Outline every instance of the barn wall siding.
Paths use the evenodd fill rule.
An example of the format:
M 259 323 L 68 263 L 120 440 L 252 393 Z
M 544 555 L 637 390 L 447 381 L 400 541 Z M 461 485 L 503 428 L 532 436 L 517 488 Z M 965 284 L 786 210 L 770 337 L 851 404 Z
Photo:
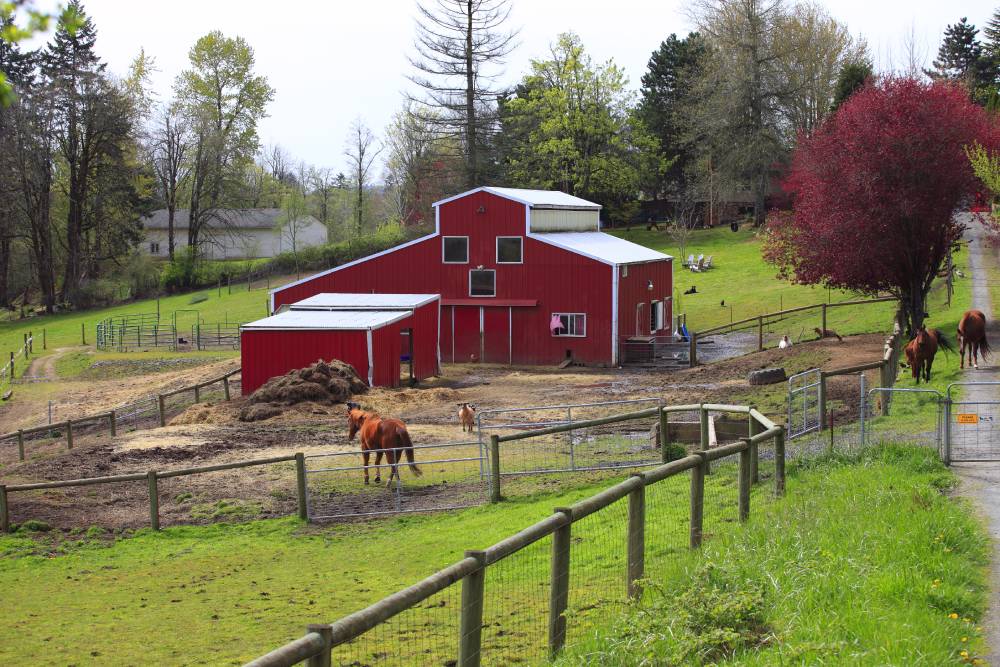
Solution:
M 244 331 L 241 336 L 242 382 L 242 393 L 247 396 L 272 377 L 284 374 L 293 369 L 303 368 L 321 359 L 328 360 L 335 358 L 351 364 L 362 378 L 367 380 L 368 368 L 367 335 L 365 331 L 298 331 L 275 330 L 271 331 Z

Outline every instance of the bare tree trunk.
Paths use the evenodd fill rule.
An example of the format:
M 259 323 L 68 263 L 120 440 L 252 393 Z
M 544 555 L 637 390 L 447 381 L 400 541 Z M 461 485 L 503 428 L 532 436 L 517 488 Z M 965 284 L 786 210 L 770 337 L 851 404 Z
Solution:
M 466 70 L 466 113 L 467 157 L 467 172 L 469 190 L 479 185 L 476 123 L 475 94 L 475 76 L 476 72 L 473 61 L 473 0 L 467 0 L 467 16 L 465 50 Z
M 11 245 L 11 239 L 5 236 L 0 239 L 0 307 L 8 307 L 10 302 L 9 293 L 9 272 Z

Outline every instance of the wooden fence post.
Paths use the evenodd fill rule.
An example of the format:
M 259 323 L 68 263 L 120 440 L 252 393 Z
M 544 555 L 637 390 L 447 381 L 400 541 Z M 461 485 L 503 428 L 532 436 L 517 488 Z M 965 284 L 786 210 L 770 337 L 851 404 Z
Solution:
M 86 346 L 85 323 L 81 322 L 81 337 L 82 345 Z
M 0 483 L 0 533 L 8 533 L 10 528 L 9 523 L 9 519 L 8 498 L 6 485 Z
M 557 507 L 554 511 L 567 517 L 567 522 L 553 532 L 550 579 L 549 621 L 548 638 L 550 658 L 554 658 L 565 644 L 567 621 L 565 614 L 568 605 L 571 541 L 572 511 L 569 507 Z
M 820 339 L 823 339 L 825 337 L 827 328 L 827 304 L 823 303 L 825 304 L 821 304 L 821 334 Z
M 699 548 L 702 542 L 703 524 L 704 490 L 705 475 L 708 462 L 707 455 L 702 452 L 695 452 L 701 457 L 701 463 L 691 469 L 690 506 L 690 547 L 694 549 Z
M 628 498 L 628 518 L 626 592 L 628 599 L 638 599 L 641 595 L 641 588 L 640 581 L 644 576 L 645 526 L 645 486 L 643 485 L 630 492 Z M 644 473 L 633 473 L 634 477 L 644 478 Z
M 307 633 L 317 633 L 324 639 L 324 647 L 319 655 L 310 657 L 306 663 L 308 667 L 331 667 L 332 663 L 332 639 L 333 629 L 331 625 L 327 624 L 309 624 L 307 627 Z
M 158 411 L 159 423 L 162 428 L 166 425 L 165 420 L 165 400 L 164 395 L 160 394 L 158 396 Z
M 108 414 L 109 418 L 109 422 L 110 436 L 115 438 L 117 434 L 117 419 L 115 410 L 111 410 Z
M 301 520 L 308 521 L 308 517 L 306 475 L 304 458 L 304 454 L 300 452 L 295 454 L 296 473 L 298 501 L 298 515 Z
M 149 506 L 150 522 L 151 528 L 155 531 L 160 530 L 158 495 L 158 483 L 156 471 L 151 470 L 147 472 L 147 476 L 149 499 Z
M 699 405 L 700 420 L 700 451 L 705 452 L 709 451 L 709 426 L 708 422 L 709 414 L 703 403 Z M 711 473 L 711 466 L 706 458 L 704 470 L 706 475 Z
M 689 346 L 689 367 L 697 366 L 698 363 L 697 358 L 697 332 L 690 332 L 689 337 L 690 337 Z
M 499 436 L 495 434 L 490 436 L 490 472 L 491 478 L 490 499 L 491 503 L 498 503 L 501 501 L 500 478 L 500 467 Z
M 67 449 L 73 449 L 73 436 L 72 421 L 70 420 L 65 421 L 66 431 Z
M 24 439 L 23 434 L 23 430 L 19 429 L 17 433 L 18 448 L 19 460 L 24 462 L 25 458 Z
M 42 331 L 43 335 L 43 350 L 47 350 L 47 335 L 46 330 L 44 327 Z
M 785 492 L 785 428 L 779 426 L 779 431 L 775 434 L 774 441 L 775 469 L 775 495 L 779 497 L 783 496 Z
M 759 483 L 759 445 L 756 443 L 750 443 L 750 468 L 751 484 L 755 484 Z M 760 426 L 752 415 L 748 415 L 748 435 L 751 439 L 760 432 Z M 755 406 L 751 406 L 751 409 L 755 409 Z
M 475 558 L 479 563 L 479 568 L 468 575 L 462 581 L 458 667 L 479 667 L 481 659 L 481 637 L 484 601 L 484 588 L 486 568 L 486 556 L 484 551 L 465 551 L 465 556 Z
M 224 396 L 226 401 L 231 400 L 230 391 L 230 383 L 228 375 L 227 377 L 223 378 Z
M 763 316 L 759 315 L 757 319 L 758 319 L 758 351 L 763 351 L 764 347 L 763 338 Z
M 194 402 L 199 404 L 200 400 L 200 389 L 201 385 L 197 384 L 196 384 L 193 389 L 194 389 Z
M 669 426 L 668 419 L 668 413 L 661 407 L 658 414 L 659 422 L 659 443 L 661 450 L 661 463 L 669 463 L 669 454 L 667 446 L 669 441 L 668 436 L 668 430 Z
M 747 448 L 740 452 L 739 457 L 738 494 L 738 513 L 740 522 L 745 522 L 749 519 L 750 509 L 751 469 L 751 455 L 749 439 L 741 439 L 747 443 Z

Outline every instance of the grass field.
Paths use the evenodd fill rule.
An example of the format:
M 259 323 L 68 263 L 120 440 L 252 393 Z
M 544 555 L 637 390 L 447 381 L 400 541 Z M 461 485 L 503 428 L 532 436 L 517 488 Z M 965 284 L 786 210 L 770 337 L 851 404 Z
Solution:
M 559 664 L 639 665 L 725 664 L 762 666 L 799 664 L 902 665 L 984 664 L 980 620 L 985 608 L 989 540 L 963 504 L 948 495 L 953 479 L 930 450 L 891 447 L 864 452 L 857 460 L 830 460 L 801 469 L 790 477 L 787 500 L 772 504 L 752 516 L 746 531 L 728 531 L 707 543 L 700 554 L 685 554 L 647 574 L 650 583 L 644 603 L 566 657 Z
M 688 329 L 693 331 L 710 328 L 763 313 L 818 303 L 843 301 L 863 298 L 853 293 L 812 286 L 799 285 L 776 279 L 777 269 L 762 260 L 759 240 L 754 229 L 744 228 L 734 234 L 728 227 L 718 227 L 711 229 L 693 231 L 686 249 L 687 254 L 713 256 L 713 269 L 696 274 L 683 267 L 679 249 L 665 231 L 614 231 L 615 235 L 674 256 L 675 272 L 674 285 L 675 313 L 687 313 Z M 839 326 L 842 334 L 885 330 L 887 322 L 891 321 L 893 309 L 891 304 L 853 308 L 841 321 L 831 320 L 831 326 Z M 697 294 L 683 295 L 692 286 L 697 287 Z M 808 326 L 816 326 L 818 321 Z

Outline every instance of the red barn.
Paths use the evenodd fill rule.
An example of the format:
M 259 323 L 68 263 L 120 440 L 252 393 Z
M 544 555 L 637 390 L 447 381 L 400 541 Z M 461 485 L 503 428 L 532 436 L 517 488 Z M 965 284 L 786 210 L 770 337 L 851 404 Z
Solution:
M 323 293 L 339 292 L 374 293 L 413 291 L 441 294 L 441 353 L 445 360 L 535 364 L 555 364 L 568 357 L 587 363 L 618 364 L 621 342 L 630 337 L 671 332 L 672 261 L 671 257 L 600 231 L 600 205 L 560 192 L 490 187 L 481 187 L 435 203 L 435 232 L 389 250 L 329 270 L 271 291 L 271 310 Z
M 416 381 L 439 373 L 439 347 L 440 298 L 433 294 L 318 294 L 300 304 L 290 304 L 275 315 L 244 325 L 241 329 L 242 389 L 244 395 L 250 394 L 270 378 L 313 363 L 319 359 L 329 360 L 335 358 L 350 364 L 370 386 L 399 386 L 401 382 L 401 359 L 408 361 L 407 376 Z

